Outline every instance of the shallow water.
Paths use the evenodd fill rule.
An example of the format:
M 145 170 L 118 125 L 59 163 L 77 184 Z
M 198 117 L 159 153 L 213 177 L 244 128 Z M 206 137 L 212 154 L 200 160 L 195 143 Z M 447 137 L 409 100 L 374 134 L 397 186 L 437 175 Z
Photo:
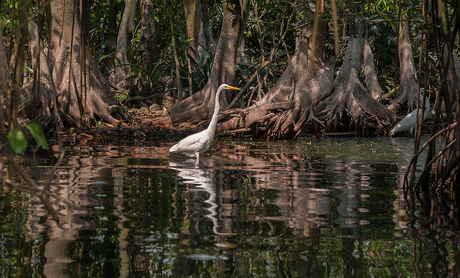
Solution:
M 435 214 L 447 208 L 429 202 L 421 203 L 413 196 L 405 200 L 402 185 L 405 168 L 413 153 L 411 139 L 329 139 L 324 141 L 260 142 L 216 141 L 208 152 L 201 156 L 199 166 L 195 166 L 194 160 L 180 155 L 168 156 L 168 143 L 152 142 L 139 145 L 71 145 L 57 169 L 53 168 L 60 154 L 56 145 L 54 153 L 36 158 L 23 156 L 20 161 L 39 185 L 75 203 L 79 208 L 70 208 L 61 201 L 51 200 L 60 217 L 60 224 L 53 221 L 38 199 L 27 194 L 14 193 L 11 205 L 0 217 L 1 277 L 142 277 L 165 276 L 284 277 L 401 277 L 436 276 L 455 277 L 459 276 L 458 213 Z

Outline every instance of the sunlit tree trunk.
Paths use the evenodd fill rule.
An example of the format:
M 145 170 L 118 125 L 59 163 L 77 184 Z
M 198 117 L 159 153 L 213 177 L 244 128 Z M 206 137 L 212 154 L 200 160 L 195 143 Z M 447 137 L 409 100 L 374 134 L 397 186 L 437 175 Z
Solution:
M 128 33 L 134 31 L 134 16 L 136 4 L 136 0 L 127 0 L 124 9 L 122 18 L 118 32 L 117 42 L 116 49 L 115 58 L 116 56 L 115 65 L 115 70 L 113 74 L 113 84 L 117 85 L 128 73 L 128 66 L 129 62 L 127 48 L 128 50 Z
M 313 114 L 313 108 L 331 93 L 333 88 L 334 68 L 326 53 L 325 40 L 326 22 L 320 21 L 316 33 L 316 44 L 312 46 L 313 30 L 312 22 L 314 18 L 314 13 L 307 9 L 304 16 L 304 20 L 296 46 L 296 51 L 278 82 L 255 104 L 242 111 L 236 110 L 226 122 L 222 123 L 219 130 L 237 132 L 258 136 L 267 136 L 275 138 L 291 138 L 298 134 L 309 122 L 316 120 Z M 314 54 L 313 64 L 310 65 Z M 315 50 L 313 55 L 313 47 Z
M 400 69 L 400 93 L 397 99 L 397 105 L 402 105 L 402 107 L 397 107 L 397 111 L 403 107 L 407 108 L 403 112 L 409 113 L 416 109 L 418 93 L 418 83 L 416 75 L 416 69 L 413 55 L 412 44 L 410 36 L 410 31 L 409 20 L 403 14 L 399 23 L 398 45 L 398 49 Z M 390 107 L 391 110 L 394 107 Z
M 190 42 L 190 46 L 198 53 L 198 57 L 193 58 L 203 58 L 208 56 L 208 52 L 212 46 L 216 44 L 215 40 L 213 38 L 210 30 L 207 6 L 203 4 L 202 0 L 184 0 L 184 6 L 186 21 L 187 29 L 187 33 L 189 38 L 194 40 Z
M 65 1 L 65 7 L 63 1 L 57 0 L 52 0 L 49 9 L 49 14 L 51 17 L 49 31 L 48 63 L 50 66 L 50 74 L 56 90 L 57 102 L 61 115 L 65 115 L 68 120 L 70 125 L 81 125 L 84 119 L 91 119 L 96 116 L 106 122 L 111 123 L 115 122 L 118 111 L 115 100 L 105 78 L 102 75 L 97 65 L 89 52 L 85 49 L 87 59 L 81 64 L 80 52 L 81 42 L 84 39 L 80 37 L 80 24 L 76 14 L 74 1 Z M 47 71 L 41 70 L 41 74 Z
M 185 122 L 196 123 L 208 118 L 212 115 L 214 109 L 215 95 L 218 87 L 223 83 L 234 85 L 236 59 L 238 47 L 243 36 L 243 29 L 247 14 L 247 1 L 243 1 L 245 7 L 240 5 L 241 1 L 235 0 L 228 0 L 223 2 L 224 11 L 221 34 L 217 45 L 210 76 L 206 85 L 201 91 L 189 97 L 174 107 L 169 111 L 173 124 L 179 124 Z M 226 107 L 232 99 L 235 94 L 230 91 L 226 92 L 220 97 L 221 107 Z
M 350 36 L 341 69 L 335 81 L 335 89 L 333 94 L 316 108 L 327 113 L 326 122 L 329 131 L 334 132 L 339 128 L 336 124 L 348 126 L 347 122 L 354 125 L 356 130 L 368 127 L 375 129 L 381 129 L 381 123 L 389 122 L 391 118 L 391 112 L 376 100 L 381 93 L 381 89 L 378 83 L 373 65 L 373 56 L 370 48 L 366 41 L 365 34 L 366 29 L 364 19 L 358 15 L 350 15 Z M 365 76 L 370 94 L 359 79 L 362 68 L 363 61 Z M 361 11 L 360 3 L 352 3 L 351 7 L 356 13 Z

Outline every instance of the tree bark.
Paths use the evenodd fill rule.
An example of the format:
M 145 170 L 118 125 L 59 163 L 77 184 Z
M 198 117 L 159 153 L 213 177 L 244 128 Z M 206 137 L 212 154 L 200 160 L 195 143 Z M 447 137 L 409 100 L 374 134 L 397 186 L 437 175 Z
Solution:
M 202 0 L 185 0 L 184 3 L 186 21 L 188 37 L 194 39 L 190 43 L 190 47 L 192 47 L 198 55 L 198 57 L 194 57 L 195 59 L 200 58 L 204 58 L 208 56 L 208 52 L 214 44 L 215 46 L 216 43 L 212 36 L 210 29 L 207 8 L 202 2 Z
M 115 55 L 116 51 L 117 43 L 117 15 L 119 8 L 120 4 L 116 1 L 111 1 L 109 10 L 108 19 L 108 27 L 109 31 L 107 32 L 106 41 L 106 47 L 104 50 L 104 55 Z M 113 69 L 115 65 L 115 60 L 110 58 L 103 59 L 103 62 L 107 69 Z M 113 84 L 113 76 L 109 75 L 110 81 L 109 79 L 110 84 Z
M 416 69 L 413 54 L 412 45 L 410 37 L 410 32 L 409 21 L 405 15 L 402 15 L 401 18 L 398 39 L 398 49 L 400 68 L 400 78 L 401 80 L 400 93 L 397 99 L 397 111 L 402 110 L 402 107 L 406 107 L 404 114 L 407 114 L 416 109 L 417 99 L 419 94 L 417 77 L 416 76 Z M 390 110 L 394 107 L 390 106 Z
M 134 31 L 134 24 L 133 20 L 135 11 L 136 0 L 126 0 L 125 6 L 123 14 L 118 33 L 116 49 L 115 58 L 116 56 L 115 65 L 115 69 L 113 75 L 113 84 L 117 85 L 120 81 L 124 79 L 128 73 L 127 65 L 129 62 L 127 50 L 128 38 L 128 32 Z
M 310 66 L 311 58 L 313 52 L 312 41 L 313 32 L 312 27 L 312 22 L 314 18 L 314 13 L 307 9 L 296 46 L 296 51 L 285 71 L 276 84 L 255 105 L 243 110 L 235 110 L 230 114 L 230 118 L 221 125 L 218 130 L 246 134 L 258 137 L 266 136 L 277 139 L 286 138 L 292 138 L 299 134 L 310 122 L 315 120 L 313 108 L 331 94 L 333 88 L 334 68 L 333 64 L 328 58 L 325 51 L 325 34 L 326 22 L 319 23 L 314 54 L 314 65 Z
M 145 71 L 145 74 L 150 74 L 153 68 L 154 57 L 153 53 L 155 42 L 155 34 L 154 11 L 154 4 L 152 0 L 141 0 L 140 7 L 141 16 L 139 45 L 136 59 L 141 68 Z
M 448 64 L 446 79 L 448 95 L 448 103 L 445 103 L 445 105 L 450 105 L 450 111 L 455 112 L 457 107 L 456 108 L 457 102 L 457 96 L 460 95 L 460 62 L 454 49 L 449 55 L 448 47 L 446 43 L 443 50 L 444 64 Z M 447 112 L 445 108 L 444 107 L 444 112 Z
M 31 55 L 32 65 L 36 76 L 37 76 L 35 81 L 31 81 L 22 88 L 22 101 L 19 107 L 20 112 L 24 112 L 29 111 L 28 114 L 32 120 L 33 119 L 41 115 L 47 117 L 53 116 L 58 116 L 58 112 L 56 109 L 56 90 L 52 76 L 47 63 L 47 58 L 44 52 L 38 31 L 39 29 L 36 23 L 32 19 L 29 22 L 29 51 Z M 27 97 L 29 93 L 32 97 Z M 32 87 L 35 85 L 35 89 Z
M 376 100 L 380 94 L 381 90 L 376 79 L 370 47 L 366 46 L 365 31 L 364 20 L 360 17 L 356 17 L 351 24 L 350 33 L 350 37 L 342 66 L 335 82 L 335 92 L 316 108 L 327 113 L 326 123 L 330 131 L 337 131 L 336 122 L 346 122 L 343 116 L 348 115 L 350 124 L 355 124 L 355 129 L 360 129 L 365 126 L 370 126 L 379 129 L 381 125 L 380 121 L 389 122 L 391 118 L 391 112 Z M 373 95 L 373 97 L 368 93 L 359 78 L 364 57 L 364 68 L 367 84 Z
M 131 96 L 150 96 L 152 93 L 151 83 L 149 79 L 153 69 L 154 61 L 155 35 L 154 12 L 154 5 L 152 0 L 141 0 L 140 7 L 141 16 L 140 29 L 140 35 L 138 47 L 138 51 L 136 57 L 136 61 L 139 68 L 132 68 L 127 75 L 123 77 L 123 82 L 119 82 L 116 87 L 121 91 L 129 90 Z
M 60 112 L 71 117 L 76 125 L 81 126 L 84 119 L 88 119 L 96 117 L 108 123 L 112 123 L 116 121 L 118 116 L 118 111 L 115 100 L 105 79 L 102 75 L 96 63 L 88 51 L 87 59 L 81 65 L 80 52 L 81 42 L 83 38 L 80 37 L 79 30 L 79 22 L 75 12 L 74 1 L 65 1 L 65 7 L 62 0 L 52 0 L 48 9 L 48 13 L 51 17 L 49 29 L 49 40 L 48 57 L 49 73 L 55 86 L 57 102 Z M 46 69 L 41 69 L 41 74 L 46 74 Z M 81 78 L 82 73 L 85 78 Z M 47 60 L 43 58 L 42 61 Z
M 215 94 L 220 84 L 225 83 L 234 86 L 236 57 L 239 44 L 243 36 L 243 29 L 247 11 L 247 5 L 242 7 L 239 0 L 226 0 L 223 5 L 224 9 L 222 28 L 214 59 L 210 76 L 206 85 L 201 91 L 187 98 L 174 107 L 169 111 L 173 124 L 177 125 L 184 122 L 197 123 L 208 118 L 213 113 Z M 226 107 L 230 102 L 234 93 L 226 90 L 220 98 L 221 106 Z M 242 2 L 247 3 L 247 1 Z
M 383 92 L 378 82 L 378 80 L 374 64 L 374 59 L 372 51 L 368 41 L 366 40 L 365 39 L 363 53 L 364 71 L 366 83 L 372 98 L 377 100 L 382 96 Z

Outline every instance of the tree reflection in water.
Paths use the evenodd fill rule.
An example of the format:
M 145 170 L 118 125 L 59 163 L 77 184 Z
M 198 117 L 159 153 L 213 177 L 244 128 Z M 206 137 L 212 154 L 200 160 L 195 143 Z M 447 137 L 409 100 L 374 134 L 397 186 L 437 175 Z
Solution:
M 54 204 L 61 217 L 61 224 L 54 223 L 37 200 L 25 194 L 17 194 L 10 210 L 0 217 L 2 254 L 0 266 L 2 276 L 98 277 L 189 276 L 208 274 L 215 276 L 334 276 L 351 277 L 424 276 L 429 274 L 458 276 L 458 214 L 446 198 L 441 204 L 431 197 L 418 199 L 415 194 L 405 198 L 401 178 L 409 149 L 400 138 L 378 143 L 351 140 L 341 145 L 330 144 L 280 143 L 218 143 L 200 161 L 199 167 L 182 157 L 173 160 L 168 157 L 168 146 L 75 146 L 60 167 L 50 174 L 47 168 L 33 166 L 32 160 L 23 157 L 22 163 L 40 185 L 80 205 L 83 209 L 69 209 L 63 204 Z M 40 158 L 39 164 L 53 164 L 56 159 Z M 386 149 L 378 149 L 386 143 Z

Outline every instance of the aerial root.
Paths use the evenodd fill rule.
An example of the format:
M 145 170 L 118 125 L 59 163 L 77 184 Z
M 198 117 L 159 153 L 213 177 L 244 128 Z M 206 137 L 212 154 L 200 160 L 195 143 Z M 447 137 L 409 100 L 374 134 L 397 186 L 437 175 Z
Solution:
M 312 122 L 314 123 L 315 131 L 318 125 L 319 126 L 325 129 L 326 129 L 326 126 L 318 119 L 315 116 L 312 108 L 311 107 L 304 110 L 298 122 L 294 125 L 294 130 L 296 133 L 294 137 L 295 138 L 299 135 L 308 124 Z
M 408 178 L 409 172 L 412 166 L 414 168 L 414 164 L 420 154 L 424 151 L 426 147 L 430 145 L 431 142 L 446 132 L 448 132 L 455 128 L 457 126 L 457 122 L 456 122 L 452 124 L 439 131 L 425 142 L 415 155 L 412 158 L 408 164 L 404 177 L 404 181 L 405 185 L 409 185 Z M 422 172 L 420 176 L 419 181 L 422 181 L 425 176 L 433 163 L 436 161 L 434 160 L 433 160 L 429 162 L 431 163 L 426 164 L 424 171 Z M 439 156 L 442 151 L 443 154 L 449 148 L 454 144 L 449 143 L 449 144 L 444 147 L 438 154 Z M 421 185 L 418 182 L 416 186 L 417 186 Z M 438 156 L 435 157 L 437 160 Z

